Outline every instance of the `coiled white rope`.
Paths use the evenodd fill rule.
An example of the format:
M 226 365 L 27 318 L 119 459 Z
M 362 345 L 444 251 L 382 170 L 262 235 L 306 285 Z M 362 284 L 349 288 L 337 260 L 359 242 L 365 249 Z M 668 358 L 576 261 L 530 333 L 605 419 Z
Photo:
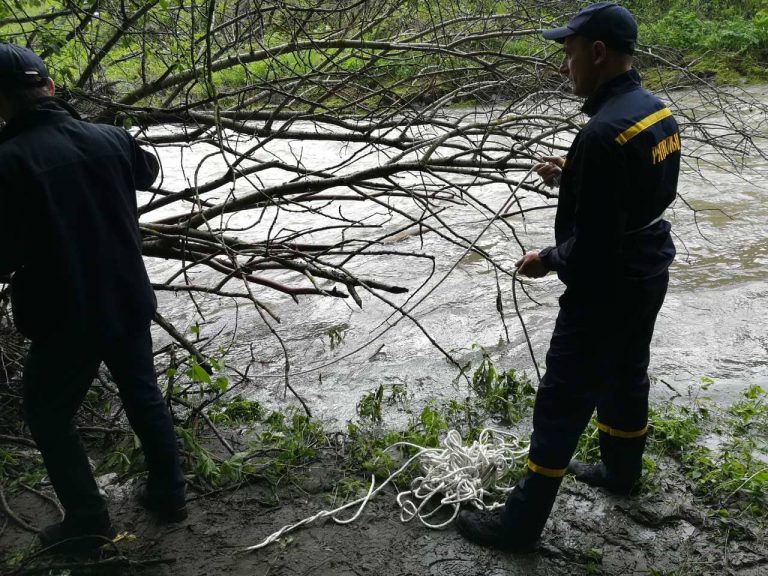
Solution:
M 400 492 L 396 498 L 401 510 L 401 521 L 408 522 L 417 517 L 426 527 L 437 529 L 444 528 L 454 520 L 459 512 L 462 504 L 468 504 L 480 509 L 494 509 L 504 504 L 498 502 L 486 504 L 485 499 L 494 495 L 508 493 L 512 488 L 498 485 L 498 481 L 513 467 L 517 461 L 527 455 L 529 448 L 513 434 L 488 428 L 482 431 L 477 440 L 465 447 L 459 431 L 451 430 L 442 441 L 440 448 L 425 448 L 412 443 L 402 442 L 391 445 L 387 450 L 402 446 L 415 448 L 419 451 L 377 487 L 375 475 L 365 496 L 333 510 L 324 510 L 299 522 L 285 526 L 256 545 L 248 547 L 243 551 L 253 551 L 267 546 L 288 533 L 317 520 L 330 517 L 339 524 L 349 524 L 358 518 L 370 500 L 414 462 L 418 460 L 424 473 L 412 481 L 410 490 Z M 454 508 L 451 517 L 444 522 L 433 524 L 426 521 L 447 506 Z M 343 519 L 337 517 L 338 513 L 356 506 L 360 506 L 352 517 Z M 424 508 L 438 495 L 442 495 L 439 504 L 429 511 Z

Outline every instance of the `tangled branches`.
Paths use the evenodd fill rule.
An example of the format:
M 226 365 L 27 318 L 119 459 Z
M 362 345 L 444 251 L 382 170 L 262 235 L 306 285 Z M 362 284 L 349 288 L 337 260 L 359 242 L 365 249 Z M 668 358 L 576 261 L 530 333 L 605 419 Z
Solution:
M 362 307 L 364 292 L 407 315 L 405 303 L 434 279 L 434 253 L 397 248 L 397 240 L 412 235 L 431 235 L 485 259 L 497 274 L 512 272 L 457 226 L 452 211 L 466 207 L 508 232 L 520 244 L 515 223 L 532 211 L 552 207 L 553 192 L 523 177 L 543 154 L 562 153 L 584 119 L 556 71 L 560 57 L 555 47 L 540 41 L 539 30 L 559 20 L 575 4 L 545 0 L 511 0 L 503 4 L 473 0 L 418 2 L 411 0 L 246 1 L 242 0 L 59 0 L 47 2 L 5 1 L 0 12 L 0 38 L 30 45 L 45 57 L 66 98 L 92 120 L 125 125 L 162 158 L 163 176 L 154 189 L 138 196 L 145 250 L 158 291 L 228 297 L 251 303 L 271 330 L 279 315 L 268 302 L 276 292 L 294 299 L 311 296 L 350 298 Z M 682 126 L 690 167 L 713 161 L 713 150 L 735 167 L 746 154 L 763 153 L 757 140 L 765 121 L 765 107 L 742 92 L 718 90 L 679 65 L 674 56 L 646 46 L 639 63 L 671 100 Z M 421 283 L 387 281 L 368 270 L 373 259 L 391 266 L 424 269 Z M 488 190 L 513 191 L 513 208 L 498 215 Z M 671 90 L 687 86 L 684 99 Z

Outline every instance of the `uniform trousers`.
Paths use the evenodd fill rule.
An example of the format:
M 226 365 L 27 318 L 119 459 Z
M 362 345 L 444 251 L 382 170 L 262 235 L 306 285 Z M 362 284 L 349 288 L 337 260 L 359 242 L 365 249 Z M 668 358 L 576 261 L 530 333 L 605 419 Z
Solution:
M 74 422 L 74 418 L 92 383 L 102 362 L 106 364 L 117 386 L 128 421 L 141 443 L 148 471 L 147 491 L 157 497 L 167 498 L 169 502 L 184 502 L 185 482 L 180 464 L 172 418 L 164 399 L 157 386 L 153 359 L 151 333 L 148 328 L 139 333 L 111 340 L 85 336 L 65 336 L 33 341 L 26 362 L 23 377 L 25 419 L 41 453 L 53 487 L 66 513 L 66 521 L 87 526 L 102 526 L 109 521 L 106 505 L 94 479 L 90 464 Z
M 601 296 L 581 293 L 568 287 L 560 300 L 560 308 L 546 358 L 546 372 L 537 391 L 527 473 L 510 495 L 502 515 L 505 523 L 518 530 L 522 525 L 535 539 L 543 529 L 562 479 L 582 433 L 596 409 L 600 439 L 601 459 L 615 481 L 630 483 L 640 477 L 647 430 L 649 382 L 647 371 L 650 356 L 649 349 L 657 316 L 667 292 L 668 272 L 650 279 L 619 281 Z

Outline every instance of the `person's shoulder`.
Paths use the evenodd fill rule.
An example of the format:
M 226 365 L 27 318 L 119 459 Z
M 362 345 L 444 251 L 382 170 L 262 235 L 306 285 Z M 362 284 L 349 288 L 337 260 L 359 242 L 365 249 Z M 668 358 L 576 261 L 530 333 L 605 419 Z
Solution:
M 94 145 L 105 145 L 108 147 L 101 152 L 109 150 L 114 152 L 119 149 L 124 153 L 129 153 L 131 146 L 131 137 L 123 128 L 107 124 L 95 123 L 80 120 L 76 122 L 79 135 L 74 137 L 89 141 Z
M 659 97 L 643 87 L 640 86 L 636 89 L 628 92 L 614 102 L 614 109 L 617 116 L 623 117 L 630 121 L 636 121 L 663 110 L 669 110 L 668 105 Z
M 654 103 L 658 105 L 664 105 L 663 100 L 656 94 L 647 88 L 641 85 L 636 91 L 636 92 L 648 101 Z
M 661 122 L 673 122 L 673 114 L 668 105 L 655 95 L 642 87 L 638 88 L 616 96 L 609 101 L 591 121 L 588 125 L 592 132 L 606 142 L 611 141 L 614 145 L 622 146 L 636 135 Z
M 609 123 L 619 121 L 623 119 L 631 119 L 643 114 L 647 111 L 657 108 L 662 104 L 658 98 L 640 86 L 638 86 L 630 90 L 617 94 L 608 100 L 595 117 L 596 120 Z
M 76 120 L 82 129 L 95 132 L 106 134 L 123 139 L 125 138 L 126 132 L 123 128 L 108 124 L 90 122 L 86 120 Z
M 616 146 L 615 140 L 617 132 L 616 124 L 613 120 L 596 115 L 585 125 L 580 134 L 580 144 L 587 149 L 596 148 L 609 149 Z

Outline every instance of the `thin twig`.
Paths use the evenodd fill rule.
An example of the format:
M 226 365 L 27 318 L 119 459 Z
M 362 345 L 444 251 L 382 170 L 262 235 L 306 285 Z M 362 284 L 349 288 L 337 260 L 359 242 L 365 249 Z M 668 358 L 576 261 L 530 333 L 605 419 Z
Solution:
M 29 524 L 23 520 L 12 510 L 7 502 L 3 484 L 0 482 L 0 508 L 6 516 L 14 522 L 20 527 L 25 530 L 36 534 L 40 533 L 40 529 Z

